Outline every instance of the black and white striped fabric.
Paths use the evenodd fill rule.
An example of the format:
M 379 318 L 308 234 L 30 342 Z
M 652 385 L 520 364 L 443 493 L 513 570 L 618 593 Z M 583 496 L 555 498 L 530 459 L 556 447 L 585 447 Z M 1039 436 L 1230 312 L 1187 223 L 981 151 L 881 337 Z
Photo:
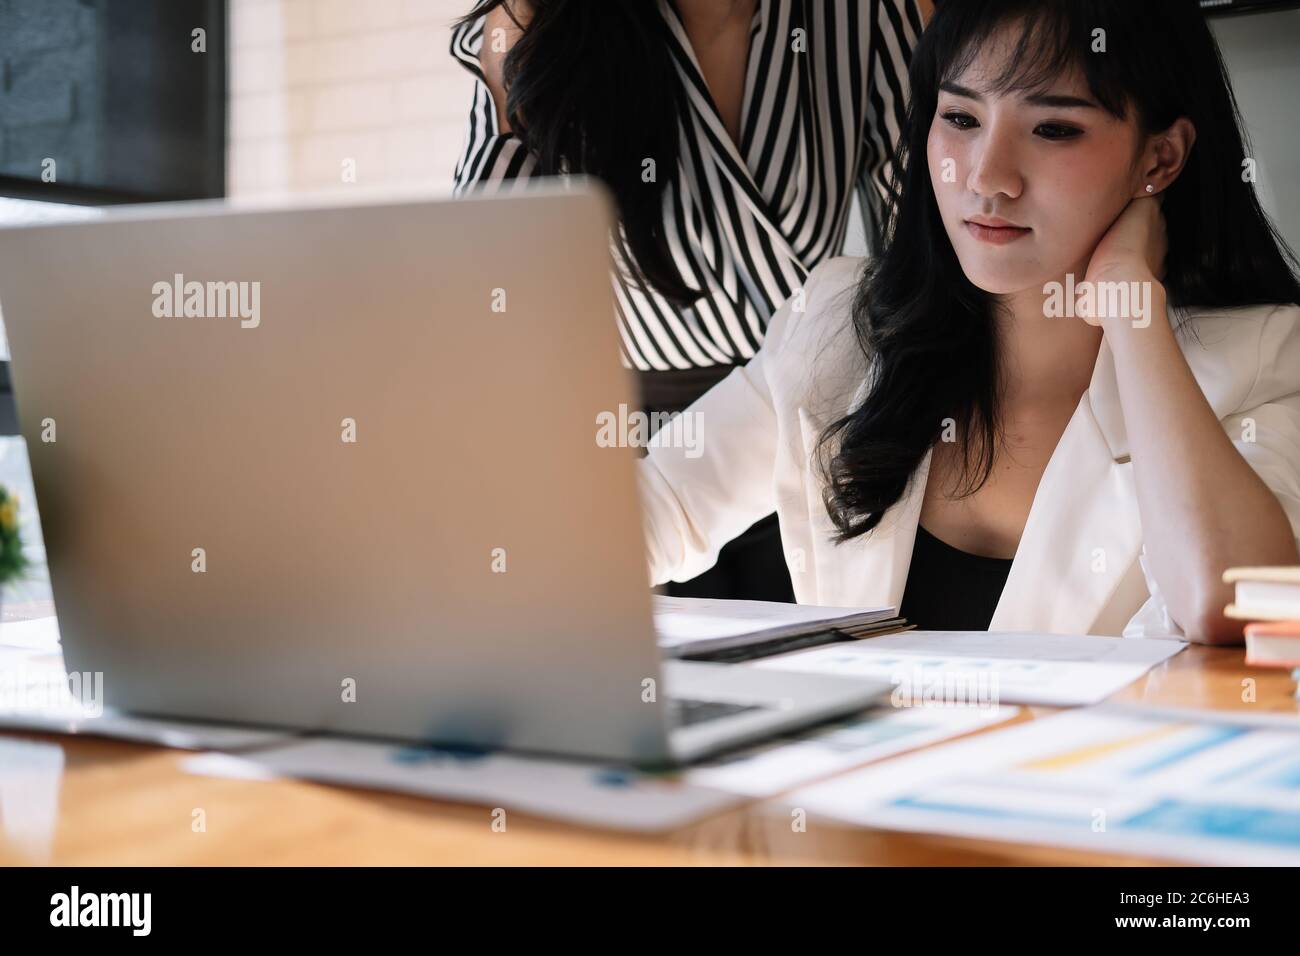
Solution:
M 915 0 L 757 0 L 742 102 L 740 143 L 732 141 L 713 103 L 679 14 L 669 0 L 657 0 L 669 29 L 678 75 L 690 102 L 682 121 L 682 145 L 675 185 L 665 191 L 664 212 L 675 260 L 687 282 L 707 293 L 684 311 L 614 271 L 617 321 L 626 365 L 645 371 L 699 368 L 745 362 L 757 352 L 770 318 L 818 263 L 842 251 L 855 190 L 875 223 L 892 169 L 892 153 L 906 110 L 908 63 L 922 24 Z M 484 38 L 483 17 L 455 29 L 450 50 L 477 78 L 465 146 L 454 175 L 457 194 L 471 189 L 510 190 L 534 174 L 535 162 L 514 135 L 500 132 L 495 108 L 477 57 Z

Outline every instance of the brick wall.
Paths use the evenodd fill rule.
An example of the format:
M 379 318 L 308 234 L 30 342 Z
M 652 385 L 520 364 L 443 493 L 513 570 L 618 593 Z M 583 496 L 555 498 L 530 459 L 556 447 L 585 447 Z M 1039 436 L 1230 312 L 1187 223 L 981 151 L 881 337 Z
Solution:
M 61 181 L 73 182 L 96 177 L 100 116 L 96 107 L 101 91 L 101 63 L 96 42 L 99 35 L 96 11 L 74 0 L 51 0 L 41 5 L 0 0 L 0 129 L 0 171 L 11 175 L 39 179 L 45 157 L 57 158 L 56 173 Z
M 233 197 L 344 188 L 344 161 L 354 160 L 357 183 L 369 187 L 447 186 L 462 142 L 472 86 L 470 75 L 448 55 L 450 21 L 471 8 L 471 0 L 230 0 L 229 123 L 228 191 Z

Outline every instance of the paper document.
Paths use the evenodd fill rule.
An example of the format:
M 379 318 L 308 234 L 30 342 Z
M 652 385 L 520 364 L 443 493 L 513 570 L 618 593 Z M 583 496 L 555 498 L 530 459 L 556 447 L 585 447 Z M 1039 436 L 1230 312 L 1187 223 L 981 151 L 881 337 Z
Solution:
M 1190 710 L 1175 712 L 1106 705 L 1031 721 L 903 757 L 796 791 L 784 800 L 807 811 L 866 826 L 1075 847 L 1102 853 L 1139 855 L 1214 864 L 1300 865 L 1300 726 L 1293 717 Z
M 61 644 L 57 618 L 51 616 L 27 620 L 0 623 L 0 648 L 8 649 L 14 647 L 32 649 L 57 650 Z
M 834 607 L 777 602 L 689 598 L 653 595 L 654 624 L 660 646 L 670 657 L 715 652 L 833 630 L 852 635 L 860 629 L 896 618 L 896 608 Z
M 241 749 L 293 738 L 292 732 L 164 718 L 146 717 L 122 713 L 104 705 L 104 674 L 65 672 L 60 647 L 35 639 L 31 647 L 0 645 L 0 729 L 18 729 L 61 734 L 105 737 L 157 744 L 183 749 Z M 17 627 L 23 640 L 42 633 L 33 628 L 20 628 L 19 624 L 5 624 L 0 630 L 0 639 L 13 636 Z M 44 624 L 44 633 L 48 638 L 49 624 Z M 39 621 L 29 621 L 20 625 L 36 625 Z
M 1182 641 L 1023 632 L 971 632 L 915 630 L 767 658 L 743 666 L 876 678 L 890 682 L 908 696 L 944 698 L 951 692 L 1007 703 L 1070 706 L 1098 703 L 1186 647 Z
M 311 738 L 235 757 L 211 753 L 187 758 L 181 765 L 193 773 L 256 779 L 284 776 L 468 802 L 588 825 L 628 830 L 655 831 L 679 826 L 754 798 L 768 797 L 810 781 L 886 756 L 1002 722 L 1017 714 L 1017 708 L 929 708 L 877 709 L 839 723 L 798 734 L 672 773 L 650 773 L 619 765 L 450 748 L 403 746 L 335 737 Z
M 70 717 L 40 713 L 0 713 L 0 729 L 20 730 L 65 735 L 98 737 L 150 744 L 185 750 L 215 750 L 238 751 L 296 738 L 293 733 L 281 730 L 151 717 L 140 717 L 105 708 L 101 716 L 93 718 Z

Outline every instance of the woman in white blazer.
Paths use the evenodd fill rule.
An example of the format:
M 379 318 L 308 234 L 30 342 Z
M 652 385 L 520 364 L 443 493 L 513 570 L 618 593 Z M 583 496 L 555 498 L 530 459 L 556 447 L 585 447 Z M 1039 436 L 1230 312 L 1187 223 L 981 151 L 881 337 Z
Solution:
M 1227 566 L 1296 563 L 1300 521 L 1300 292 L 1294 262 L 1259 207 L 1227 79 L 1214 41 L 1194 2 L 964 0 L 940 5 L 913 58 L 909 120 L 899 144 L 900 174 L 886 245 L 874 261 L 839 259 L 823 264 L 774 317 L 759 355 L 699 399 L 659 433 L 639 466 L 652 583 L 687 579 L 712 565 L 721 546 L 775 508 L 798 601 L 827 605 L 894 605 L 922 626 L 1181 637 L 1206 642 L 1241 640 L 1241 628 L 1221 615 L 1231 596 L 1220 575 Z

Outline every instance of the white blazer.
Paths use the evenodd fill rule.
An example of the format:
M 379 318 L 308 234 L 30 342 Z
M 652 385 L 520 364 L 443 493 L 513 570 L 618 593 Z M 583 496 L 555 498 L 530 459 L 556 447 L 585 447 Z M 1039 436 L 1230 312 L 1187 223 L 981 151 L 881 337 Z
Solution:
M 638 462 L 651 584 L 687 580 L 714 565 L 721 547 L 775 509 L 797 601 L 825 605 L 899 606 L 903 595 L 929 468 L 928 451 L 904 494 L 873 532 L 836 546 L 812 459 L 817 438 L 828 424 L 857 406 L 871 384 L 849 311 L 863 260 L 839 257 L 814 269 L 803 290 L 803 312 L 797 294 L 773 316 L 761 351 L 690 406 L 696 432 L 683 431 L 684 419 L 674 419 L 655 434 L 648 456 Z M 1132 466 L 1111 351 L 1103 338 L 1092 378 L 1045 469 L 990 629 L 1155 637 L 1181 635 L 1147 566 Z M 1300 307 L 1291 305 L 1191 311 L 1198 338 L 1178 334 L 1188 366 L 1237 449 L 1276 495 L 1300 541 Z

